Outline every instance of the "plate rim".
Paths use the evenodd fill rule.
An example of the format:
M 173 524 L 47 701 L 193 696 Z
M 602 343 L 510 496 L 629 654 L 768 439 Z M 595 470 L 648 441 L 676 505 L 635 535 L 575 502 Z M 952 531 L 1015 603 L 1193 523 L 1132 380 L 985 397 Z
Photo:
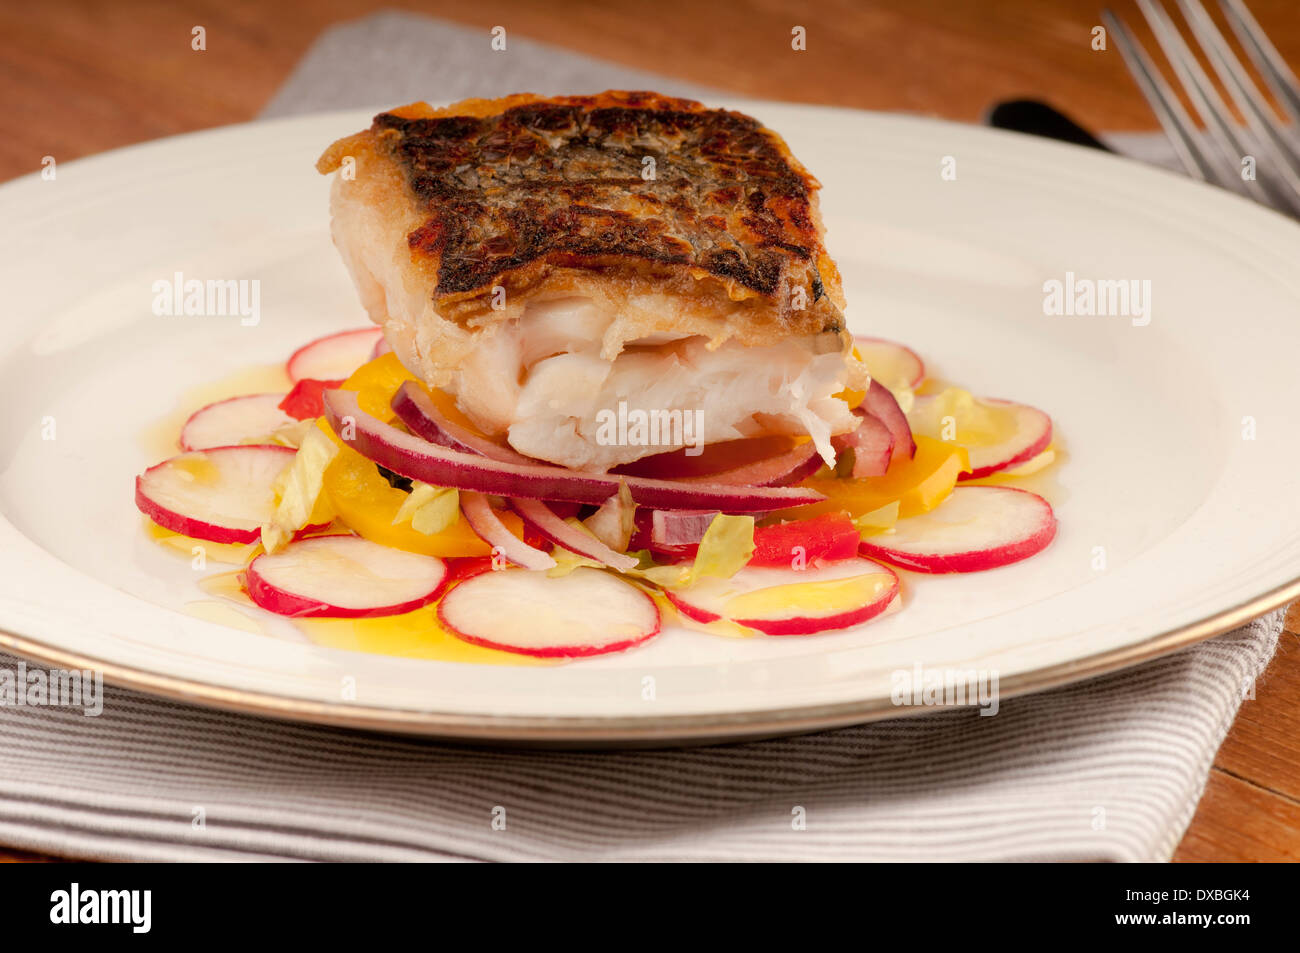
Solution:
M 262 691 L 233 688 L 192 678 L 153 672 L 143 667 L 106 661 L 0 628 L 0 647 L 30 660 L 71 668 L 90 668 L 102 673 L 107 684 L 189 704 L 201 704 L 218 710 L 331 727 L 420 736 L 467 743 L 557 747 L 650 746 L 716 743 L 809 732 L 934 711 L 948 705 L 898 706 L 879 698 L 761 710 L 649 716 L 504 716 L 323 702 Z M 1007 676 L 1000 680 L 999 696 L 1005 698 L 1041 691 L 1106 674 L 1162 657 L 1245 624 L 1300 597 L 1300 576 L 1253 597 L 1208 616 L 1119 647 Z M 826 114 L 850 113 L 917 125 L 958 127 L 1005 140 L 1026 136 L 952 120 L 816 104 L 803 104 L 718 96 L 728 104 L 758 111 L 770 107 L 803 109 Z M 64 166 L 77 166 L 183 140 L 191 140 L 266 125 L 254 119 L 133 144 L 68 161 Z M 349 108 L 272 120 L 271 127 L 357 115 L 365 110 Z M 1185 188 L 1199 185 L 1167 169 L 1143 165 L 1143 170 Z M 0 184 L 0 196 L 23 189 L 39 173 L 30 173 Z M 1219 199 L 1234 199 L 1289 225 L 1290 219 L 1241 197 L 1218 192 Z M 1077 154 L 1077 148 L 1029 137 L 1036 147 Z M 1122 157 L 1096 156 L 1103 161 L 1124 161 Z
M 101 672 L 108 684 L 190 704 L 199 702 L 224 711 L 339 728 L 428 737 L 451 741 L 543 747 L 631 743 L 644 747 L 743 741 L 818 731 L 966 706 L 941 704 L 900 706 L 881 698 L 762 711 L 626 717 L 582 716 L 493 716 L 327 703 L 221 686 L 105 661 L 62 649 L 0 629 L 0 646 L 28 659 L 69 669 L 90 669 Z M 1104 675 L 1159 658 L 1241 626 L 1300 597 L 1300 577 L 1214 615 L 1125 646 L 1009 676 L 999 681 L 999 699 L 1030 694 Z

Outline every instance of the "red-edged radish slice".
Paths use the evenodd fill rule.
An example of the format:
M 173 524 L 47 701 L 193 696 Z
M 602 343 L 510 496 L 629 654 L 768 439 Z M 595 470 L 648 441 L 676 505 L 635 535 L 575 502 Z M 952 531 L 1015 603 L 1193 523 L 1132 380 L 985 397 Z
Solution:
M 635 567 L 639 562 L 636 558 L 614 550 L 591 534 L 568 523 L 557 514 L 545 503 L 540 501 L 516 499 L 509 501 L 511 508 L 534 529 L 552 542 L 579 555 L 598 561 L 617 570 L 624 571 Z
M 877 380 L 873 380 L 859 409 L 881 421 L 889 430 L 894 439 L 892 453 L 904 455 L 908 459 L 915 457 L 916 445 L 908 418 L 901 409 L 892 393 Z
M 347 378 L 362 365 L 369 361 L 377 341 L 382 337 L 382 329 L 378 327 L 369 327 L 333 334 L 312 341 L 295 351 L 288 360 L 286 368 L 292 382 L 307 378 L 322 380 L 339 380 Z
M 554 558 L 549 554 L 531 546 L 511 533 L 493 510 L 487 498 L 479 493 L 462 490 L 459 495 L 462 511 L 473 530 L 507 560 L 525 569 L 544 570 L 557 566 Z
M 236 445 L 245 440 L 270 437 L 277 429 L 296 423 L 295 419 L 278 407 L 285 394 L 267 393 L 235 397 L 206 405 L 188 418 L 181 431 L 180 444 L 182 450 L 189 451 Z
M 273 445 L 239 445 L 182 453 L 147 470 L 136 479 L 136 504 L 141 511 L 156 523 L 179 534 L 220 543 L 249 543 L 259 539 L 261 526 L 270 520 L 275 511 L 274 482 L 281 472 L 292 463 L 296 452 L 293 448 Z
M 1053 438 L 1053 426 L 1049 414 L 1030 406 L 996 399 L 985 399 L 987 403 L 1004 408 L 1015 417 L 1015 433 L 1004 442 L 985 446 L 973 445 L 967 447 L 972 471 L 959 476 L 959 480 L 973 480 L 1026 463 L 1048 448 Z
M 336 434 L 365 457 L 402 476 L 436 485 L 509 497 L 563 501 L 600 505 L 619 490 L 620 484 L 626 484 L 635 502 L 646 507 L 716 509 L 733 513 L 768 511 L 822 501 L 824 495 L 804 487 L 752 487 L 648 479 L 586 472 L 547 465 L 507 463 L 443 447 L 392 427 L 361 410 L 355 392 L 336 390 L 325 392 L 323 403 L 326 417 Z
M 377 359 L 392 350 L 391 346 L 387 341 L 386 337 L 381 332 L 373 347 L 370 356 L 371 360 Z
M 895 444 L 895 438 L 888 426 L 879 419 L 858 408 L 854 411 L 859 419 L 859 425 L 853 432 L 832 437 L 832 444 L 838 453 L 848 448 L 854 452 L 852 475 L 855 479 L 883 476 L 887 472 Z
M 539 462 L 472 430 L 454 421 L 442 411 L 421 385 L 414 381 L 406 381 L 398 389 L 391 401 L 392 409 L 414 434 L 432 443 L 452 449 L 481 455 L 495 461 L 535 465 Z
M 653 600 L 644 591 L 602 570 L 580 567 L 560 577 L 509 569 L 478 574 L 454 587 L 441 601 L 437 611 L 442 624 L 460 638 L 471 643 L 534 657 L 575 658 L 622 651 L 647 641 L 660 632 L 660 614 Z
M 983 571 L 1023 560 L 1045 549 L 1056 535 L 1057 523 L 1051 506 L 1041 496 L 1016 488 L 996 486 L 957 487 L 941 505 L 927 513 L 898 520 L 891 534 L 870 537 L 860 543 L 860 553 L 908 569 L 928 573 L 949 573 Z
M 1050 416 L 1034 407 L 1009 401 L 987 398 L 975 398 L 975 403 L 984 405 L 985 414 L 991 412 L 1000 416 L 995 434 L 980 433 L 973 440 L 968 432 L 973 429 L 959 418 L 955 419 L 955 433 L 951 439 L 967 449 L 971 470 L 961 475 L 958 480 L 973 480 L 1025 463 L 1045 450 L 1052 442 L 1053 428 Z M 917 427 L 917 432 L 942 439 L 942 405 L 936 403 L 943 395 L 917 398 L 909 418 Z
M 879 380 L 889 389 L 916 389 L 924 380 L 926 373 L 922 360 L 914 351 L 893 341 L 871 337 L 855 336 L 854 342 L 857 350 L 873 379 Z
M 425 606 L 440 596 L 450 576 L 447 564 L 439 558 L 398 550 L 351 535 L 324 535 L 298 540 L 276 554 L 259 554 L 246 570 L 248 594 L 260 607 L 281 615 L 297 617 L 362 618 L 400 614 Z
M 898 577 L 889 569 L 871 560 L 859 557 L 800 570 L 747 566 L 728 579 L 706 578 L 685 589 L 664 591 L 668 599 L 684 616 L 705 623 L 723 619 L 772 635 L 807 635 L 861 624 L 884 612 L 898 596 Z

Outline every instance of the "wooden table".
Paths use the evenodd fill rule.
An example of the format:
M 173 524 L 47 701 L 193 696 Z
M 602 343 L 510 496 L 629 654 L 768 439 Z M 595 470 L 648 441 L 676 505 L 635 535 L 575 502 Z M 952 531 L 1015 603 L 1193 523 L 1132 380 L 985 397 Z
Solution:
M 1094 130 L 1155 129 L 1155 122 L 1113 51 L 1095 52 L 1089 43 L 1103 0 L 836 0 L 810 4 L 771 0 L 707 3 L 696 0 L 555 0 L 544 4 L 515 0 L 422 3 L 327 0 L 268 3 L 264 0 L 0 1 L 0 181 L 38 169 L 44 154 L 61 161 L 156 137 L 250 119 L 257 114 L 322 28 L 384 7 L 417 9 L 485 30 L 503 24 L 508 31 L 621 63 L 759 97 L 916 112 L 975 122 L 996 99 L 1032 95 L 1051 100 Z M 1300 608 L 1293 606 L 1278 654 L 1220 750 L 1199 810 L 1175 856 L 1182 861 L 1300 860 Z M 1287 60 L 1300 65 L 1300 23 L 1293 0 L 1247 0 Z M 1108 0 L 1136 28 L 1142 22 L 1131 0 Z M 807 30 L 807 52 L 790 51 L 791 28 L 798 24 Z M 205 27 L 207 51 L 191 51 L 191 29 Z M 0 847 L 0 860 L 37 860 L 41 857 Z

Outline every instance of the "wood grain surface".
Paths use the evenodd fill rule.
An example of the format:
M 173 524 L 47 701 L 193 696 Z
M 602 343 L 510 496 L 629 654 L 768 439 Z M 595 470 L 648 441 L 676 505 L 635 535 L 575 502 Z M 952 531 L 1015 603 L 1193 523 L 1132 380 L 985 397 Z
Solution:
M 37 170 L 46 154 L 63 161 L 140 141 L 254 118 L 323 28 L 385 8 L 417 10 L 487 31 L 493 26 L 597 57 L 758 97 L 920 113 L 977 122 L 991 103 L 1011 96 L 1045 98 L 1097 131 L 1156 129 L 1156 124 L 1113 50 L 1094 51 L 1090 41 L 1105 0 L 828 0 L 811 3 L 771 0 L 706 3 L 699 0 L 594 0 L 430 2 L 211 0 L 0 0 L 0 181 Z M 1300 612 L 1293 606 L 1277 657 L 1257 685 L 1256 698 L 1246 702 L 1218 756 L 1197 813 L 1174 859 L 1181 861 L 1300 860 Z M 1300 64 L 1300 16 L 1295 0 L 1246 0 L 1281 52 L 1293 64 Z M 1132 0 L 1109 0 L 1143 40 L 1150 40 Z M 0 846 L 0 861 L 34 861 L 46 857 Z M 791 28 L 798 24 L 807 31 L 807 51 L 790 51 Z M 189 44 L 194 25 L 206 29 L 207 50 L 195 53 Z

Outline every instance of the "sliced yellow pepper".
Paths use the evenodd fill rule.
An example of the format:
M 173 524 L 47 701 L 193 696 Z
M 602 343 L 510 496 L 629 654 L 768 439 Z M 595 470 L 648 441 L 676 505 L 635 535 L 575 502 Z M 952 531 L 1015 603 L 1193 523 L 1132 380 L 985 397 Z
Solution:
M 442 557 L 491 555 L 491 547 L 481 540 L 461 515 L 443 531 L 428 536 L 419 532 L 408 522 L 392 524 L 408 493 L 391 486 L 378 471 L 375 464 L 345 445 L 325 472 L 324 487 L 338 519 L 362 537 L 381 544 L 411 552 Z M 499 516 L 516 536 L 523 537 L 523 523 L 515 514 L 503 513 Z
M 390 401 L 397 390 L 406 380 L 417 380 L 416 376 L 404 367 L 393 352 L 389 352 L 364 364 L 340 385 L 341 389 L 357 392 L 359 405 L 363 411 L 386 423 L 394 418 Z

